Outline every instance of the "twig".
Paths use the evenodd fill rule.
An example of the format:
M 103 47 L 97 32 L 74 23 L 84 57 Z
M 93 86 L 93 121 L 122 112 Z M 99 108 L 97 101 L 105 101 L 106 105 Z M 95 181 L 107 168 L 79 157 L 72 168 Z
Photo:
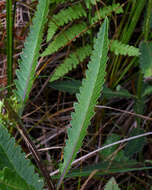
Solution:
M 49 147 L 36 150 L 38 151 L 38 152 L 51 150 L 54 149 L 62 149 L 64 147 L 58 146 L 56 147 Z M 31 153 L 30 153 L 26 155 L 26 159 L 27 158 L 31 155 L 33 154 Z
M 105 106 L 96 105 L 95 107 L 98 108 L 103 109 L 101 108 L 109 109 L 121 112 L 135 116 L 139 117 L 143 119 L 151 120 L 152 122 L 152 118 L 139 114 L 138 114 L 131 112 L 119 109 L 111 107 Z
M 130 141 L 131 140 L 132 140 L 142 137 L 150 135 L 152 135 L 152 132 L 149 132 L 139 135 L 123 139 L 124 140 L 120 140 L 113 143 L 109 144 L 97 149 L 97 150 L 91 152 L 86 155 L 82 156 L 81 158 L 77 159 L 76 160 L 72 162 L 71 166 L 72 166 L 89 158 L 93 156 L 97 153 L 104 149 L 108 148 L 115 145 Z M 51 173 L 50 172 L 50 176 L 52 176 L 60 172 L 58 171 L 60 170 L 57 170 L 55 171 Z

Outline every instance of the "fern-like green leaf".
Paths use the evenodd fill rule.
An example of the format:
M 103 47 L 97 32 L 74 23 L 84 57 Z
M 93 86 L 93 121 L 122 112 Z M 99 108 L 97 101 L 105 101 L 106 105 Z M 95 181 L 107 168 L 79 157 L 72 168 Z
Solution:
M 86 73 L 86 77 L 87 78 L 82 81 L 82 87 L 80 87 L 80 94 L 77 94 L 78 103 L 74 103 L 75 112 L 71 114 L 73 115 L 72 116 L 71 126 L 73 127 L 68 130 L 68 140 L 65 147 L 64 152 L 64 162 L 61 167 L 61 172 L 62 174 L 60 180 L 58 184 L 58 189 L 60 185 L 61 184 L 64 177 L 70 168 L 71 163 L 74 159 L 78 151 L 82 144 L 82 142 L 86 134 L 86 132 L 87 128 L 90 123 L 90 121 L 94 114 L 94 107 L 96 104 L 101 92 L 101 89 L 103 85 L 104 81 L 106 64 L 107 60 L 108 44 L 108 19 L 106 18 L 98 34 L 96 41 L 95 40 L 94 50 L 92 53 L 91 60 L 88 65 L 88 69 Z
M 73 69 L 75 69 L 79 63 L 81 63 L 86 57 L 90 56 L 92 49 L 90 45 L 89 44 L 83 47 L 81 47 L 77 49 L 66 58 L 62 64 L 57 67 L 50 80 L 50 82 L 52 82 L 56 80 L 57 80 L 62 77 L 66 74 Z
M 36 189 L 31 186 L 26 184 L 24 180 L 13 171 L 12 170 L 8 168 L 4 168 L 1 172 L 0 170 L 0 189 L 3 190 L 10 190 L 11 187 L 11 190 L 34 190 Z
M 49 4 L 49 0 L 39 0 L 38 6 L 37 9 L 35 16 L 33 20 L 33 25 L 31 26 L 29 35 L 26 40 L 24 46 L 23 52 L 21 56 L 21 60 L 19 62 L 19 71 L 18 69 L 16 73 L 17 77 L 17 80 L 15 80 L 16 87 L 15 94 L 17 95 L 20 105 L 21 109 L 20 112 L 22 112 L 24 105 L 26 102 L 29 96 L 29 94 L 31 90 L 34 79 L 36 64 L 37 66 L 37 62 L 39 55 L 40 45 L 42 41 L 42 37 L 44 25 L 47 19 L 48 9 Z
M 114 178 L 112 177 L 105 186 L 104 190 L 120 190 L 120 189 L 117 184 Z
M 51 54 L 59 50 L 59 48 L 66 46 L 68 42 L 73 41 L 77 38 L 81 36 L 85 31 L 87 28 L 87 24 L 85 22 L 81 22 L 83 23 L 75 24 L 71 27 L 64 31 L 61 31 L 58 35 L 53 41 L 53 42 L 48 45 L 48 46 L 41 55 L 42 56 L 50 55 Z
M 34 190 L 42 190 L 43 186 L 43 182 L 42 181 L 38 176 L 38 175 L 34 173 L 34 168 L 29 161 L 25 159 L 25 154 L 23 153 L 21 153 L 21 149 L 20 147 L 15 145 L 15 140 L 14 138 L 10 138 L 10 136 L 8 132 L 0 122 L 0 170 L 1 170 L 6 167 L 16 173 L 16 175 L 20 177 L 27 185 L 33 187 Z
M 80 3 L 79 3 L 75 4 L 75 5 L 68 8 L 60 11 L 58 14 L 54 15 L 53 16 L 53 17 L 49 23 L 49 27 L 47 37 L 47 42 L 51 39 L 56 32 L 59 27 L 63 26 L 69 22 L 75 20 L 75 19 L 79 19 L 81 17 L 86 17 L 86 12 Z
M 140 60 L 140 66 L 141 70 L 144 75 L 144 77 L 151 77 L 152 75 L 152 42 L 141 42 L 139 46 L 141 54 L 140 57 L 139 62 Z
M 136 47 L 125 44 L 124 44 L 121 42 L 117 40 L 112 40 L 110 46 L 110 51 L 114 52 L 116 55 L 122 55 L 135 56 L 139 56 L 140 54 L 139 48 L 136 48 Z
M 109 6 L 99 9 L 100 10 L 95 12 L 95 16 L 91 18 L 91 24 L 92 24 L 100 20 L 101 19 L 106 17 L 107 16 L 111 15 L 113 11 L 114 12 L 117 14 L 123 13 L 123 10 L 119 3 L 115 4 L 111 4 L 113 5 Z

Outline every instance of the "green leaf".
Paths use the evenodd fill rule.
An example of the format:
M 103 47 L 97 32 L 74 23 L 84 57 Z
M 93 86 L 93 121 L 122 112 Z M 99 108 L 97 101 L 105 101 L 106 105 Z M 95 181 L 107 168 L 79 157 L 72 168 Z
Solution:
M 89 9 L 92 5 L 97 5 L 95 4 L 101 0 L 95 0 L 97 1 L 91 0 L 85 0 L 84 3 L 85 3 L 87 8 Z
M 86 77 L 87 78 L 82 81 L 82 86 L 80 89 L 80 94 L 77 94 L 78 103 L 74 103 L 75 112 L 71 114 L 73 115 L 72 116 L 71 126 L 73 127 L 68 130 L 68 140 L 64 149 L 64 162 L 61 167 L 61 174 L 62 172 L 61 178 L 58 184 L 58 189 L 60 185 L 61 184 L 64 177 L 70 168 L 71 164 L 71 163 L 74 159 L 78 151 L 82 144 L 82 142 L 86 134 L 86 132 L 87 128 L 90 123 L 90 121 L 94 114 L 94 108 L 97 103 L 97 99 L 99 98 L 103 84 L 104 84 L 105 71 L 107 59 L 108 47 L 108 21 L 107 17 L 101 27 L 96 40 L 95 42 L 94 49 L 92 53 L 91 60 L 88 65 L 88 69 L 86 73 Z
M 146 137 L 143 137 L 139 138 L 129 141 L 125 147 L 124 151 L 126 156 L 131 157 L 133 154 L 141 152 L 143 148 L 146 143 Z M 134 128 L 131 133 L 130 136 L 130 137 L 142 134 L 143 132 L 144 134 L 144 130 L 139 128 Z
M 105 6 L 104 8 L 102 8 L 95 12 L 94 18 L 93 16 L 91 19 L 91 24 L 95 23 L 100 20 L 106 17 L 107 16 L 112 15 L 112 11 L 113 12 L 116 14 L 124 13 L 123 12 L 122 6 L 118 3 L 115 3 L 109 6 Z M 96 1 L 93 0 L 94 4 Z
M 30 32 L 24 44 L 24 47 L 23 52 L 21 55 L 21 59 L 19 62 L 19 70 L 16 71 L 17 79 L 16 81 L 15 79 L 16 89 L 14 92 L 16 95 L 20 104 L 20 113 L 22 113 L 25 104 L 28 99 L 35 77 L 35 71 L 39 55 L 40 46 L 42 41 L 42 37 L 44 25 L 47 20 L 48 9 L 50 0 L 39 0 L 38 6 L 33 20 L 33 24 L 30 28 Z
M 66 80 L 62 81 L 57 81 L 50 83 L 50 84 L 49 86 L 57 90 L 70 93 L 70 94 L 74 94 L 79 92 L 79 89 L 81 85 L 81 81 L 79 80 Z
M 101 151 L 100 152 L 101 158 L 104 160 L 108 158 L 109 156 L 113 156 L 112 155 L 117 149 L 119 145 L 114 145 L 116 146 L 112 146 Z M 114 143 L 115 142 L 120 140 L 122 138 L 118 135 L 113 133 L 109 135 L 108 136 L 104 144 L 103 145 L 103 146 Z M 127 161 L 130 159 L 126 157 L 123 150 L 119 151 L 115 156 L 114 159 L 110 157 L 110 160 L 123 161 Z
M 63 92 L 67 92 L 73 94 L 77 93 L 79 92 L 79 88 L 80 88 L 82 84 L 80 80 L 75 80 L 71 79 L 73 80 L 65 80 L 53 82 L 51 82 L 49 86 L 55 89 Z M 135 98 L 135 96 L 129 93 L 126 89 L 122 89 L 122 88 L 118 91 L 113 91 L 109 88 L 108 88 L 105 86 L 103 86 L 103 88 L 102 92 L 104 97 L 108 99 L 111 99 L 115 97 L 122 98 Z
M 138 114 L 144 114 L 145 102 L 145 98 L 143 95 L 141 98 L 137 98 L 135 101 L 135 104 L 133 108 L 134 108 L 134 112 Z M 139 119 L 141 118 L 136 118 Z
M 152 42 L 143 42 L 145 41 L 141 42 L 139 46 L 141 54 L 140 57 L 139 61 L 141 70 L 144 75 L 144 77 L 151 77 L 152 75 Z
M 115 180 L 114 177 L 112 177 L 105 186 L 104 190 L 120 190 L 120 189 Z
M 55 70 L 55 71 L 52 76 L 50 80 L 50 82 L 52 82 L 56 80 L 57 80 L 62 77 L 70 71 L 74 69 L 85 59 L 89 56 L 90 56 L 92 49 L 90 45 L 88 44 L 84 46 L 76 49 L 76 50 L 71 53 L 70 54 Z
M 87 16 L 86 12 L 81 4 L 82 3 L 77 3 L 72 6 L 71 6 L 66 9 L 61 10 L 58 14 L 54 14 L 49 23 L 49 27 L 47 37 L 47 42 L 49 41 L 60 27 L 65 25 L 66 24 L 67 24 L 71 21 L 78 19 L 81 17 L 85 17 Z
M 16 174 L 16 175 L 20 176 L 21 180 L 22 178 L 26 184 L 33 187 L 36 190 L 42 190 L 43 185 L 43 181 L 39 178 L 37 174 L 34 173 L 34 168 L 31 164 L 29 160 L 25 159 L 25 154 L 23 153 L 21 153 L 21 149 L 20 147 L 15 145 L 15 140 L 14 138 L 10 138 L 10 136 L 8 132 L 0 122 L 0 170 L 1 170 L 6 167 L 12 170 L 12 172 L 15 172 Z
M 152 167 L 150 166 L 145 166 L 145 164 L 143 163 L 139 163 L 135 161 L 130 160 L 128 161 L 120 161 L 122 162 L 113 161 L 112 163 L 108 161 L 109 162 L 103 162 L 103 161 L 97 164 L 87 166 L 83 168 L 72 169 L 65 177 L 65 178 L 80 177 L 86 177 L 90 175 L 94 170 L 98 170 L 95 174 L 95 176 L 112 175 L 110 174 L 122 173 L 136 171 L 147 170 L 152 169 Z M 54 179 L 58 179 L 60 176 L 58 175 L 56 175 L 51 177 Z M 136 166 L 139 165 L 138 167 Z
M 122 98 L 133 98 L 135 97 L 131 94 L 125 89 L 120 88 L 118 91 L 114 91 L 109 88 L 108 88 L 104 86 L 103 91 L 103 96 L 108 99 L 111 99 L 115 97 Z
M 53 53 L 54 53 L 60 49 L 61 47 L 65 47 L 68 43 L 74 41 L 85 33 L 87 32 L 85 31 L 87 27 L 87 26 L 86 22 L 80 22 L 82 23 L 75 24 L 71 26 L 71 27 L 64 31 L 61 31 L 53 41 L 48 46 L 41 55 L 41 56 L 45 56 L 50 55 Z M 86 31 L 89 32 L 89 31 L 90 30 Z
M 143 93 L 142 92 L 142 97 L 144 97 L 152 94 L 152 86 L 150 85 L 146 85 Z
M 128 44 L 123 44 L 123 43 L 117 40 L 112 40 L 110 46 L 110 51 L 114 52 L 116 55 L 122 55 L 135 56 L 139 56 L 140 54 L 140 53 L 139 49 L 133 46 L 127 45 Z
M 29 185 L 26 183 L 25 182 L 21 177 L 17 175 L 17 173 L 8 168 L 4 168 L 1 172 L 0 170 L 0 189 L 5 190 L 11 190 L 9 189 L 14 190 L 35 190 L 35 188 L 34 188 L 30 185 Z
M 113 146 L 112 146 L 101 151 L 100 150 L 101 157 L 102 155 L 104 159 L 105 158 L 112 154 L 118 147 L 120 145 L 115 145 Z M 122 138 L 118 135 L 113 133 L 109 135 L 108 136 L 104 144 L 102 145 L 104 146 L 115 142 L 120 140 Z

